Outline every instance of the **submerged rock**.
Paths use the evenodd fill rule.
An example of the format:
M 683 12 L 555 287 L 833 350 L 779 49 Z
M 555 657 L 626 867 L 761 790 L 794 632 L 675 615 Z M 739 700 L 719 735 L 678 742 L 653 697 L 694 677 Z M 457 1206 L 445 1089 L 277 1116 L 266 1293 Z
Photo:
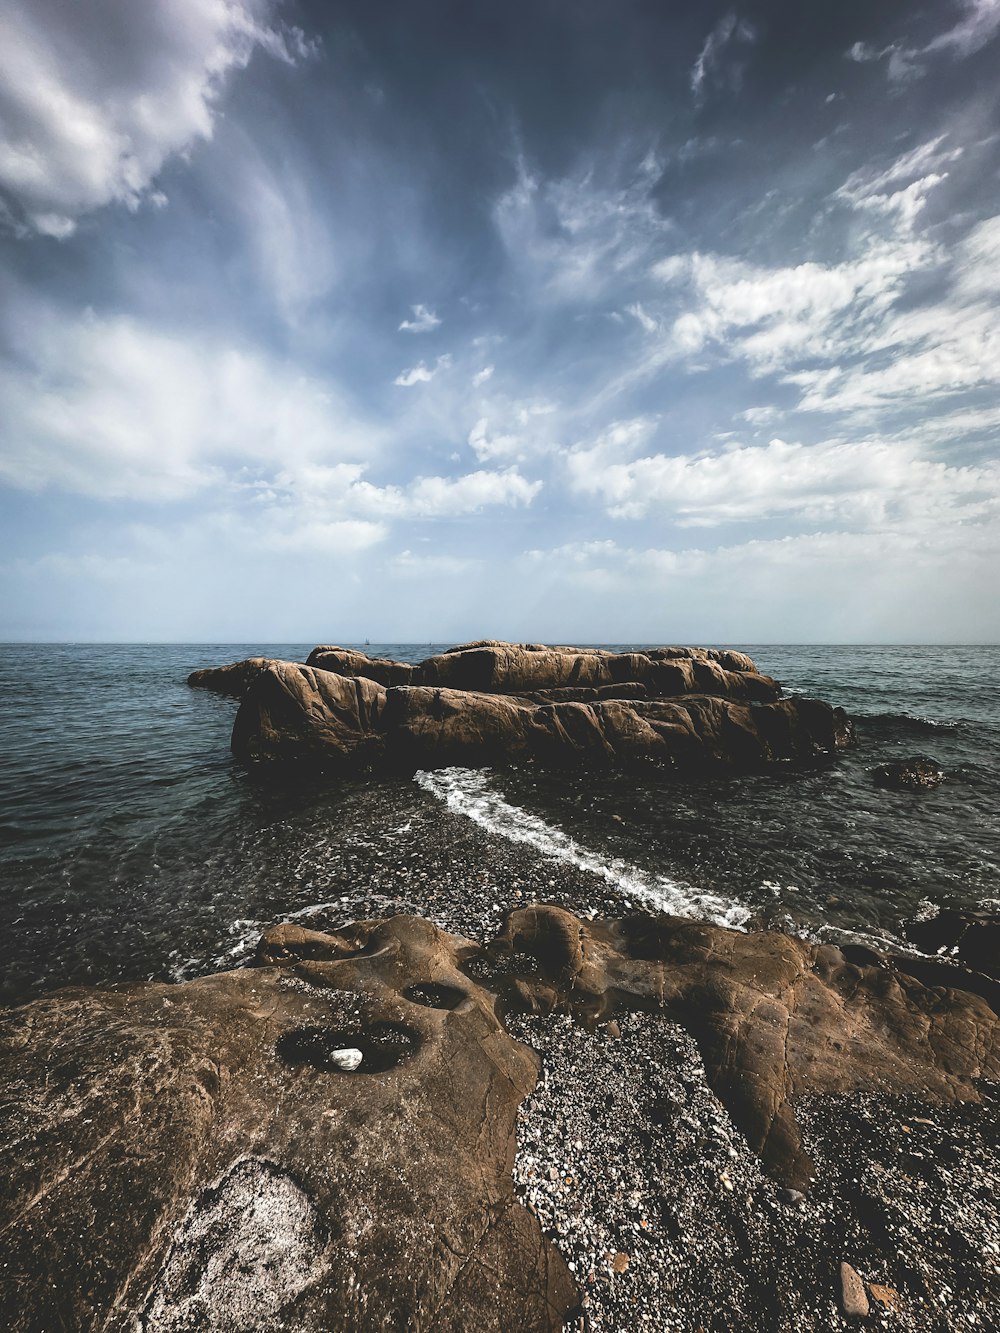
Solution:
M 977 972 L 1000 981 L 1000 916 L 986 912 L 946 908 L 927 918 L 907 922 L 904 927 L 907 938 L 925 953 L 946 956 Z
M 911 791 L 927 790 L 936 786 L 944 779 L 944 773 L 934 760 L 924 756 L 913 756 L 904 760 L 889 762 L 873 769 L 872 778 L 875 785 L 896 790 Z

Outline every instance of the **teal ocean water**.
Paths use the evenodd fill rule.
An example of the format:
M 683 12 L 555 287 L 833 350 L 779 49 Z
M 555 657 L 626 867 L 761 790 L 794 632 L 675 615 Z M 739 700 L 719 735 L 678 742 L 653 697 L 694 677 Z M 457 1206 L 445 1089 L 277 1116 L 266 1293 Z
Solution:
M 741 646 L 787 689 L 844 706 L 857 723 L 857 746 L 814 771 L 693 780 L 452 769 L 412 778 L 278 786 L 242 769 L 228 751 L 235 704 L 185 685 L 190 670 L 259 654 L 305 660 L 310 644 L 207 645 L 0 645 L 0 987 L 2 1001 L 17 1002 L 59 985 L 187 976 L 243 960 L 261 925 L 296 914 L 316 925 L 334 925 L 356 879 L 384 888 L 387 909 L 399 904 L 400 882 L 411 910 L 432 910 L 433 884 L 418 872 L 422 839 L 449 820 L 458 838 L 465 823 L 595 874 L 621 894 L 624 910 L 640 900 L 673 911 L 746 925 L 769 924 L 814 936 L 894 940 L 904 919 L 938 905 L 997 906 L 1000 890 L 1000 648 Z M 874 788 L 870 770 L 887 758 L 930 754 L 948 773 L 940 788 L 916 795 Z M 378 644 L 367 651 L 413 662 L 446 645 Z

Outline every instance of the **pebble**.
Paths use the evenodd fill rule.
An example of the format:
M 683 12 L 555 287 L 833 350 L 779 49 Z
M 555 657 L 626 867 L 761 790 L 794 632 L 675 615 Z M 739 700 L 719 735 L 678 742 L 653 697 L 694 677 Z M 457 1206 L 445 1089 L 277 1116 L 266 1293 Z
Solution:
M 345 1072 L 351 1072 L 355 1070 L 361 1065 L 363 1058 L 361 1050 L 354 1048 L 343 1048 L 331 1052 L 329 1058 L 332 1065 Z

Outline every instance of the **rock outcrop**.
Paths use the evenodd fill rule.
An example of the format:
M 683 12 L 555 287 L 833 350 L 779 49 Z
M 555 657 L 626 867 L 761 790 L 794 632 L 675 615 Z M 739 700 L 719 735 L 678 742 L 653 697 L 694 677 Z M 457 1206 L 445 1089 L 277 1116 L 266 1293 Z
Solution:
M 986 1001 L 960 990 L 926 987 L 905 973 L 905 960 L 852 964 L 836 947 L 659 917 L 592 923 L 550 906 L 511 912 L 494 943 L 485 949 L 412 916 L 357 924 L 331 936 L 284 924 L 266 932 L 256 966 L 176 985 L 65 991 L 6 1014 L 0 1027 L 0 1073 L 3 1078 L 0 1301 L 12 1333 L 64 1330 L 365 1330 L 556 1330 L 579 1299 L 573 1278 L 512 1190 L 515 1115 L 537 1078 L 539 1061 L 502 1026 L 503 1014 L 563 1012 L 590 1027 L 630 1009 L 678 1021 L 696 1038 L 714 1090 L 777 1181 L 804 1188 L 811 1173 L 794 1118 L 796 1102 L 812 1094 L 870 1091 L 917 1094 L 933 1103 L 978 1099 L 977 1081 L 1000 1078 L 1000 1026 Z
M 3 1264 L 0 1268 L 0 1303 L 9 1333 L 108 1330 L 306 1330 L 555 1330 L 577 1299 L 568 1271 L 531 1214 L 515 1202 L 511 1176 L 516 1108 L 536 1082 L 538 1059 L 502 1029 L 487 991 L 471 983 L 458 966 L 476 947 L 417 918 L 398 918 L 323 937 L 290 925 L 271 930 L 261 943 L 261 965 L 178 985 L 142 985 L 118 991 L 65 991 L 8 1013 L 0 1027 Z M 343 1072 L 330 1057 L 344 1047 L 362 1052 L 355 1072 Z
M 842 711 L 817 701 L 787 698 L 757 705 L 744 698 L 682 692 L 677 698 L 623 698 L 604 693 L 591 701 L 538 701 L 518 695 L 428 686 L 381 686 L 366 677 L 352 677 L 293 663 L 273 662 L 258 673 L 247 690 L 234 725 L 233 749 L 242 760 L 310 760 L 337 771 L 384 766 L 407 770 L 456 764 L 473 765 L 535 761 L 546 764 L 624 765 L 651 761 L 673 766 L 721 764 L 750 768 L 782 761 L 806 761 L 833 752 L 848 741 L 851 727 Z
M 348 676 L 369 678 L 387 686 L 404 685 L 429 686 L 481 693 L 552 695 L 564 690 L 613 692 L 624 686 L 641 686 L 643 697 L 676 696 L 690 693 L 713 694 L 741 700 L 770 701 L 780 697 L 780 686 L 772 678 L 760 675 L 750 657 L 733 651 L 695 648 L 659 648 L 636 652 L 619 653 L 603 650 L 485 640 L 453 648 L 415 665 L 369 657 L 354 650 L 325 646 L 312 650 L 306 665 Z
M 213 668 L 206 668 L 193 671 L 187 678 L 187 684 L 192 687 L 204 689 L 224 695 L 240 699 L 244 697 L 252 683 L 268 668 L 275 664 L 274 659 L 256 657 L 231 664 Z
M 501 1001 L 507 1008 L 535 1013 L 566 1012 L 593 1026 L 623 1010 L 639 1008 L 668 1015 L 686 1027 L 698 1043 L 711 1086 L 772 1174 L 787 1187 L 804 1188 L 812 1172 L 794 1115 L 795 1100 L 809 1094 L 855 1092 L 916 1093 L 936 1101 L 977 1100 L 977 1079 L 1000 1080 L 1000 1022 L 993 1007 L 978 994 L 937 984 L 926 986 L 907 972 L 908 960 L 870 956 L 871 962 L 853 964 L 839 948 L 772 933 L 744 934 L 717 926 L 662 917 L 635 916 L 614 923 L 584 922 L 561 908 L 536 906 L 513 912 L 489 952 L 502 964 Z M 955 969 L 953 985 L 961 985 L 963 975 Z

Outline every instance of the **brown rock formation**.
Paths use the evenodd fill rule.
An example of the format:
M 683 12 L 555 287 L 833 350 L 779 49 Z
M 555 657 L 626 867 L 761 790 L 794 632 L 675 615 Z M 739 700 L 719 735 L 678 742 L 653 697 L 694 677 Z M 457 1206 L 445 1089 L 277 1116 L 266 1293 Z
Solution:
M 367 678 L 352 678 L 290 662 L 272 662 L 253 681 L 236 716 L 232 738 L 233 751 L 247 760 L 282 758 L 313 759 L 334 767 L 355 769 L 371 766 L 381 758 L 384 746 L 380 722 L 386 701 L 386 689 Z
M 625 764 L 649 760 L 675 765 L 718 763 L 749 767 L 785 760 L 806 760 L 820 753 L 831 753 L 848 739 L 845 715 L 817 701 L 793 699 L 758 705 L 711 695 L 690 694 L 674 699 L 629 700 L 601 697 L 591 703 L 570 702 L 536 703 L 518 696 L 427 687 L 382 687 L 364 678 L 349 678 L 291 663 L 272 663 L 251 684 L 237 716 L 233 734 L 233 750 L 244 759 L 311 759 L 335 769 L 385 763 L 403 768 L 506 763 L 530 759 L 549 764 Z
M 147 1333 L 181 1329 L 325 1332 L 330 1329 L 555 1330 L 577 1298 L 569 1274 L 531 1215 L 515 1202 L 511 1178 L 516 1107 L 535 1084 L 538 1059 L 500 1027 L 487 992 L 469 982 L 457 965 L 476 947 L 416 918 L 398 918 L 325 937 L 288 925 L 269 932 L 260 945 L 263 965 L 179 985 L 141 985 L 118 991 L 66 991 L 7 1014 L 0 1028 L 3 1112 L 0 1128 L 5 1167 L 0 1199 L 4 1262 L 0 1269 L 0 1306 L 9 1333 L 142 1329 Z M 356 1073 L 341 1072 L 333 1056 L 344 1047 L 363 1054 Z
M 536 1012 L 566 1011 L 593 1025 L 612 1017 L 616 1011 L 636 1007 L 664 1013 L 682 1023 L 698 1042 L 710 1084 L 768 1168 L 783 1184 L 802 1188 L 810 1178 L 811 1164 L 804 1151 L 794 1113 L 794 1100 L 808 1094 L 868 1090 L 916 1093 L 937 1101 L 978 1100 L 977 1079 L 1000 1080 L 1000 1023 L 993 1008 L 979 995 L 938 985 L 926 986 L 906 973 L 907 960 L 877 958 L 865 965 L 851 964 L 840 949 L 769 933 L 743 934 L 710 925 L 666 918 L 632 917 L 617 923 L 584 922 L 560 908 L 537 906 L 511 912 L 492 952 L 513 957 L 514 965 L 503 984 L 503 1001 L 509 1007 Z
M 370 657 L 364 653 L 332 646 L 321 646 L 312 650 L 307 659 L 308 666 L 350 677 L 363 677 L 386 686 L 418 684 L 420 668 L 412 664 L 397 662 L 390 659 Z
M 661 648 L 631 653 L 485 640 L 455 647 L 415 665 L 370 657 L 357 651 L 327 646 L 318 647 L 309 654 L 307 665 L 353 677 L 365 677 L 387 686 L 422 685 L 487 693 L 519 694 L 568 690 L 615 692 L 621 687 L 641 686 L 643 694 L 652 697 L 692 693 L 713 694 L 743 700 L 770 701 L 780 696 L 780 687 L 772 678 L 760 675 L 750 657 L 733 651 L 693 648 Z
M 242 699 L 253 681 L 264 671 L 276 664 L 274 660 L 261 657 L 257 657 L 214 668 L 207 668 L 194 671 L 187 677 L 187 684 L 192 687 L 206 689 L 216 693 Z

